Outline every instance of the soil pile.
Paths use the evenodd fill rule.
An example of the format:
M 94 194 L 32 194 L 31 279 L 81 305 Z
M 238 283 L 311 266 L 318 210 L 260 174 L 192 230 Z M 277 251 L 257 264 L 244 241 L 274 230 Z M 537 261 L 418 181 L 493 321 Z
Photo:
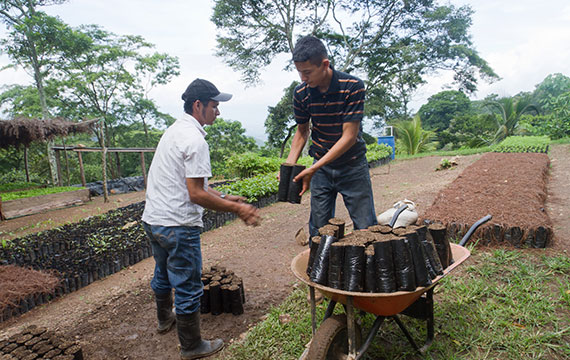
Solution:
M 479 160 L 470 166 L 437 196 L 432 205 L 424 213 L 421 220 L 440 221 L 450 229 L 453 237 L 463 235 L 469 227 L 479 219 L 488 214 L 493 216 L 492 222 L 479 228 L 473 238 L 482 238 L 486 243 L 507 241 L 518 247 L 524 245 L 536 247 L 545 247 L 552 234 L 551 221 L 545 210 L 546 191 L 549 162 L 547 154 L 521 153 L 487 153 Z

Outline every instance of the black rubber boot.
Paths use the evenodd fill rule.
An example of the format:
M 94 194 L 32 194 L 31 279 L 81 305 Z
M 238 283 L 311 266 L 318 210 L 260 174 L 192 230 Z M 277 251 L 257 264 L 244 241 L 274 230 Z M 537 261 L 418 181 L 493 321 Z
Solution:
M 176 315 L 177 321 L 177 328 L 180 345 L 180 355 L 183 360 L 197 359 L 209 356 L 221 350 L 224 345 L 222 339 L 217 339 L 210 341 L 202 340 L 200 330 L 200 312 L 198 311 L 191 314 Z
M 171 293 L 162 295 L 155 294 L 157 309 L 157 313 L 158 323 L 157 332 L 160 334 L 164 334 L 172 329 L 176 321 L 176 317 L 173 312 L 172 305 L 173 307 L 172 295 Z

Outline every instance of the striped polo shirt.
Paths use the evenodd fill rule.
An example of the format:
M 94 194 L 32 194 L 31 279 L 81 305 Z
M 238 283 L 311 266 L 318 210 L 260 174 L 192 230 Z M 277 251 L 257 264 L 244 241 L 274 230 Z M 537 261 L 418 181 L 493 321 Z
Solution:
M 297 124 L 303 124 L 312 121 L 311 139 L 312 143 L 308 153 L 317 160 L 323 157 L 342 136 L 343 122 L 360 122 L 360 128 L 356 143 L 347 151 L 329 164 L 334 167 L 342 165 L 365 156 L 366 147 L 362 137 L 362 122 L 364 110 L 365 90 L 362 80 L 348 74 L 333 69 L 333 74 L 329 88 L 326 93 L 321 93 L 317 87 L 311 88 L 304 82 L 297 86 L 294 91 L 293 102 L 294 113 Z

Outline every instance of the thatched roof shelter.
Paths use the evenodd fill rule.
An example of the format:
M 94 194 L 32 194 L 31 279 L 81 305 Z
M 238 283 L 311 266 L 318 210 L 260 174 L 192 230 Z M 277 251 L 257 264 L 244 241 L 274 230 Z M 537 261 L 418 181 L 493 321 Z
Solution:
M 24 146 L 28 147 L 30 143 L 37 141 L 44 141 L 51 140 L 59 136 L 66 136 L 70 134 L 89 132 L 95 124 L 96 120 L 85 121 L 80 123 L 76 123 L 65 120 L 61 118 L 56 118 L 48 120 L 22 118 L 18 118 L 13 120 L 0 120 L 0 148 L 4 148 Z

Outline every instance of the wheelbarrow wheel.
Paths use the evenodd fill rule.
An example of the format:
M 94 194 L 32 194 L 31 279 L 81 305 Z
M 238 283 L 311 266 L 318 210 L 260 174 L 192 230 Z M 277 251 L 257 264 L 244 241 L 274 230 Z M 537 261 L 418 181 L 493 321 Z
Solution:
M 345 360 L 348 355 L 348 337 L 347 318 L 345 314 L 340 315 L 334 315 L 326 319 L 321 325 L 314 335 L 309 348 L 307 359 L 316 360 Z M 356 323 L 356 347 L 358 348 L 362 343 L 360 327 Z

